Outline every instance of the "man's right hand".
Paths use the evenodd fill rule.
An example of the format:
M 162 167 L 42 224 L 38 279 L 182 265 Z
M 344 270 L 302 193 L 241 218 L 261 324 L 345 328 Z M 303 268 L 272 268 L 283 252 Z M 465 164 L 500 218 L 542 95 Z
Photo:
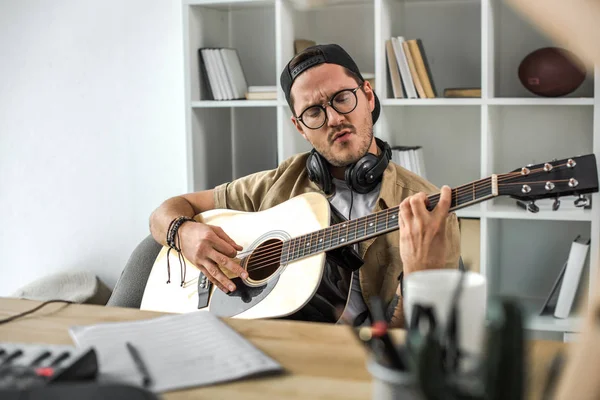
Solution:
M 215 284 L 219 289 L 226 293 L 236 290 L 234 283 L 220 270 L 218 266 L 228 269 L 236 275 L 244 279 L 249 275 L 239 264 L 232 260 L 242 248 L 238 245 L 219 227 L 197 222 L 188 221 L 182 224 L 178 231 L 181 240 L 179 246 L 184 256 L 205 274 L 209 280 Z

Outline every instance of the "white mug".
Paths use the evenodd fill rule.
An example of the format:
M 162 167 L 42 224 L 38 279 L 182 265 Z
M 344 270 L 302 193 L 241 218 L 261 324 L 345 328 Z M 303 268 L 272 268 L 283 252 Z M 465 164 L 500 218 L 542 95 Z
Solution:
M 469 369 L 475 365 L 471 357 L 480 358 L 485 334 L 485 326 L 487 291 L 487 286 L 485 277 L 479 273 L 445 269 L 433 269 L 412 272 L 404 278 L 404 289 L 403 304 L 408 328 L 411 320 L 413 308 L 415 304 L 432 307 L 436 323 L 443 334 L 446 330 L 447 324 L 450 315 L 453 297 L 459 282 L 460 276 L 464 273 L 462 285 L 457 302 L 458 317 L 457 322 L 459 336 L 458 341 L 458 347 L 465 354 L 469 356 L 461 365 L 461 370 Z

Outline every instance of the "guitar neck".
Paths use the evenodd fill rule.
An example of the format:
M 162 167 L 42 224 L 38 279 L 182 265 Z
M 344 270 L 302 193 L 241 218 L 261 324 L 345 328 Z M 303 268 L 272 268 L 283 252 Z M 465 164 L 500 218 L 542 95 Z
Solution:
M 341 223 L 307 234 L 290 239 L 284 242 L 282 250 L 281 263 L 286 263 L 345 246 L 363 241 L 367 239 L 391 232 L 399 228 L 398 222 L 399 206 L 395 206 L 366 216 Z M 450 211 L 454 211 L 486 200 L 498 195 L 498 183 L 496 175 L 452 189 L 452 195 Z M 433 210 L 440 200 L 440 194 L 429 195 L 427 208 L 429 211 Z

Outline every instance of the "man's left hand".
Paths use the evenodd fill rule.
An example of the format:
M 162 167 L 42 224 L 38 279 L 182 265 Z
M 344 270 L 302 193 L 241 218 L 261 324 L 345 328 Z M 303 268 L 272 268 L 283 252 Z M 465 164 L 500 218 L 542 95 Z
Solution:
M 417 270 L 438 268 L 442 268 L 446 263 L 447 250 L 446 235 L 446 223 L 451 202 L 451 188 L 443 185 L 439 202 L 431 212 L 426 209 L 428 200 L 426 193 L 419 193 L 403 200 L 399 208 L 400 235 L 399 246 L 405 275 Z

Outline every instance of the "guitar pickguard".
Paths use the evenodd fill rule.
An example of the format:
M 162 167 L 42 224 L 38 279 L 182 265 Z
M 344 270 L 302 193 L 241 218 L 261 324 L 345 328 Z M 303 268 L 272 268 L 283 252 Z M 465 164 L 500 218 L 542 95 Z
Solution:
M 268 295 L 278 282 L 278 276 L 275 276 L 264 285 L 257 287 L 247 286 L 239 276 L 230 280 L 236 285 L 236 290 L 227 294 L 218 289 L 214 290 L 211 300 L 211 311 L 215 314 L 222 317 L 229 317 L 237 315 L 251 308 L 262 300 Z

